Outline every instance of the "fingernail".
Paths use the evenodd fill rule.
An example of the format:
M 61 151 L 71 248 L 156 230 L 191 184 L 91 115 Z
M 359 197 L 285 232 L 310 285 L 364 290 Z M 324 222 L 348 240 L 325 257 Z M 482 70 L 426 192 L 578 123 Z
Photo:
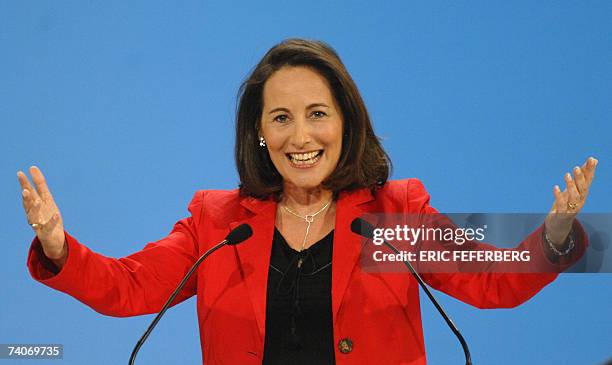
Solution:
M 574 170 L 576 173 L 580 173 L 581 172 L 579 167 L 577 165 L 576 167 L 575 165 Z
M 22 196 L 25 198 L 26 197 L 28 193 L 26 189 L 25 189 L 23 190 L 22 191 Z
M 571 174 L 570 173 L 566 173 L 566 177 L 570 182 L 572 179 Z

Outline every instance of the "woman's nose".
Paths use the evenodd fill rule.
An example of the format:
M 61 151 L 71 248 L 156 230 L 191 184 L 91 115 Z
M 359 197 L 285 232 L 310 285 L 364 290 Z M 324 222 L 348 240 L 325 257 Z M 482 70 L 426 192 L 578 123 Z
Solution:
M 305 118 L 301 118 L 295 121 L 294 128 L 292 138 L 292 143 L 295 148 L 299 149 L 306 148 L 307 144 L 311 142 L 311 127 L 308 122 Z

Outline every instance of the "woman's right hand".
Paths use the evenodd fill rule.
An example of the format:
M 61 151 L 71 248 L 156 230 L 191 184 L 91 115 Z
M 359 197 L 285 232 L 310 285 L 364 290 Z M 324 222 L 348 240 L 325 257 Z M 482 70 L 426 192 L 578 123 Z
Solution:
M 44 176 L 38 167 L 32 166 L 29 170 L 36 189 L 33 188 L 29 181 L 27 176 L 20 170 L 17 174 L 22 190 L 23 205 L 28 222 L 34 230 L 42 246 L 44 254 L 55 263 L 58 267 L 62 267 L 67 257 L 67 248 L 65 242 L 65 237 L 63 223 L 59 210 L 48 188 Z

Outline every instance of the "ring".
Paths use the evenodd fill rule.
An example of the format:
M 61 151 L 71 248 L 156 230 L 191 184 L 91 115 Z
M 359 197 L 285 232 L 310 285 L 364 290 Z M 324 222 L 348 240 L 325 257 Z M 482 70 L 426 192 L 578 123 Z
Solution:
M 573 211 L 574 210 L 578 207 L 578 204 L 576 203 L 568 202 L 567 205 L 568 209 Z
M 35 229 L 40 226 L 41 226 L 40 224 L 36 223 L 31 223 L 30 226 L 34 229 Z

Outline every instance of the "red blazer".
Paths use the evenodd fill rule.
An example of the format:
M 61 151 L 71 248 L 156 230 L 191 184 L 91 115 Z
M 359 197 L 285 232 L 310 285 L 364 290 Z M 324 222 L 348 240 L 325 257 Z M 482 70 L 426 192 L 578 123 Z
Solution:
M 261 364 L 264 349 L 267 279 L 277 204 L 272 200 L 263 201 L 239 196 L 238 190 L 228 191 L 198 191 L 189 206 L 191 216 L 178 222 L 168 236 L 127 257 L 114 259 L 93 252 L 66 233 L 69 254 L 65 266 L 55 275 L 43 254 L 38 241 L 34 240 L 27 260 L 32 277 L 46 285 L 69 294 L 102 314 L 122 317 L 158 312 L 169 296 L 192 265 L 203 252 L 224 238 L 233 227 L 245 222 L 253 227 L 253 236 L 239 245 L 220 249 L 206 260 L 187 284 L 174 303 L 180 302 L 196 294 L 203 362 L 207 364 Z M 374 197 L 367 189 L 341 193 L 337 201 L 332 266 L 332 309 L 336 364 L 425 364 L 426 360 L 419 304 L 419 287 L 409 273 L 375 273 L 363 271 L 358 262 L 361 246 L 361 239 L 349 230 L 353 218 L 369 212 L 408 213 L 436 212 L 429 205 L 429 195 L 418 179 L 388 182 Z M 554 273 L 544 274 L 455 273 L 423 275 L 429 285 L 467 303 L 482 308 L 513 307 L 527 300 L 556 277 Z M 532 260 L 547 261 L 542 249 L 541 226 L 520 245 L 532 251 Z M 572 260 L 558 267 L 560 271 L 579 258 L 586 248 L 586 236 L 578 224 L 578 246 Z M 352 349 L 345 354 L 337 346 L 344 339 L 352 340 Z

